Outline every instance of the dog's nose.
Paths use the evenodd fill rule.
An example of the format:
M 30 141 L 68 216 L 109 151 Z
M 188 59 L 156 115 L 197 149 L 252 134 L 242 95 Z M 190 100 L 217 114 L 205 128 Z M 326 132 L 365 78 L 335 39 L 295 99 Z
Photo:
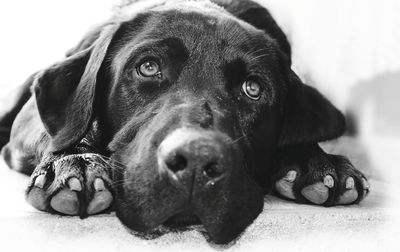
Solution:
M 197 175 L 200 172 L 203 176 L 207 177 L 209 180 L 218 181 L 218 179 L 223 177 L 226 172 L 226 167 L 224 163 L 225 153 L 226 146 L 222 140 L 217 138 L 213 134 L 206 131 L 187 128 L 182 128 L 176 130 L 166 137 L 164 141 L 160 144 L 158 152 L 158 162 L 160 173 L 167 173 L 175 179 L 179 179 L 179 173 L 188 170 L 195 170 Z

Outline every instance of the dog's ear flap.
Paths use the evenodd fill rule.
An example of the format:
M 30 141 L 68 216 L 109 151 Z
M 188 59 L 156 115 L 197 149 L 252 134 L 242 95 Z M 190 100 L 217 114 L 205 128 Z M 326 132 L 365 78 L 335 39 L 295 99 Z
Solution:
M 83 138 L 92 123 L 94 106 L 94 100 L 97 75 L 104 59 L 109 45 L 119 25 L 114 24 L 105 27 L 95 42 L 89 47 L 42 71 L 38 76 L 34 84 L 33 88 L 37 103 L 38 110 L 42 121 L 51 139 L 49 151 L 58 151 L 66 149 Z
M 279 147 L 301 144 L 309 144 L 332 139 L 341 136 L 345 130 L 345 120 L 342 113 L 315 89 L 302 83 L 298 76 L 294 72 L 290 70 L 285 107 L 283 127 L 279 143 Z
M 291 61 L 291 47 L 286 36 L 282 30 L 275 21 L 269 11 L 256 1 L 237 1 L 215 0 L 211 1 L 221 6 L 226 10 L 238 18 L 246 22 L 263 31 L 270 36 L 275 39 L 281 51 L 286 55 L 288 60 Z

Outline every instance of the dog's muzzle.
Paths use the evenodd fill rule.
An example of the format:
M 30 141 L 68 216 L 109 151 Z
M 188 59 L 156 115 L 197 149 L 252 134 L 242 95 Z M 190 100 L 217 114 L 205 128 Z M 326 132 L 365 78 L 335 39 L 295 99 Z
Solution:
M 201 189 L 206 189 L 214 186 L 228 176 L 230 171 L 229 163 L 231 151 L 225 137 L 221 134 L 215 132 L 190 128 L 181 128 L 174 131 L 166 137 L 159 147 L 157 156 L 159 172 L 161 176 L 167 176 L 174 185 L 201 182 L 196 184 L 200 185 Z M 190 178 L 193 181 L 183 181 Z M 189 176 L 185 175 L 192 174 Z
M 222 132 L 212 129 L 193 126 L 184 126 L 175 129 L 165 137 L 155 149 L 154 170 L 149 167 L 143 168 L 139 166 L 127 171 L 137 172 L 129 176 L 129 183 L 119 189 L 117 200 L 117 215 L 127 226 L 136 231 L 147 232 L 161 224 L 169 226 L 177 226 L 201 223 L 213 241 L 217 243 L 227 243 L 239 235 L 256 217 L 262 209 L 263 203 L 263 196 L 261 190 L 246 170 L 246 164 L 242 149 L 237 144 L 232 142 L 232 138 Z

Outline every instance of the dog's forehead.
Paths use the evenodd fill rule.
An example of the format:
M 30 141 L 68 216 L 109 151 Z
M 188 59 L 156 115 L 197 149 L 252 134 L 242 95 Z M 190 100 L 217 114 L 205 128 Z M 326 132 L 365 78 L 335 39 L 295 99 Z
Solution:
M 174 40 L 182 42 L 182 45 L 189 54 L 189 59 L 199 62 L 229 62 L 241 58 L 252 57 L 252 52 L 269 52 L 272 50 L 263 50 L 261 49 L 271 48 L 272 39 L 264 32 L 234 16 L 221 7 L 208 1 L 203 1 L 175 1 L 171 4 L 160 5 L 143 11 L 129 22 L 141 24 L 132 29 L 126 29 L 125 39 L 121 39 L 121 43 L 117 55 L 113 60 L 117 72 L 119 67 L 125 65 L 128 60 L 147 47 L 156 47 L 160 44 L 156 41 L 164 41 L 173 38 Z
M 145 21 L 142 19 L 138 22 L 144 24 L 140 29 L 140 34 L 135 30 L 129 30 L 134 36 L 127 34 L 123 35 L 131 39 L 124 40 L 127 44 L 132 43 L 128 47 L 134 46 L 134 44 L 141 43 L 147 40 L 161 40 L 173 37 L 181 40 L 189 51 L 193 51 L 202 47 L 211 50 L 222 44 L 226 47 L 238 49 L 249 48 L 260 49 L 256 47 L 261 44 L 268 45 L 268 38 L 264 32 L 245 22 L 235 17 L 223 8 L 207 0 L 191 1 L 168 1 L 164 4 L 152 7 L 140 12 L 140 16 L 146 16 Z M 130 22 L 136 23 L 137 18 L 133 18 Z M 257 41 L 262 43 L 254 43 Z
M 150 11 L 156 14 L 156 19 L 159 21 L 156 26 L 157 32 L 160 36 L 166 36 L 179 37 L 185 42 L 186 46 L 198 48 L 199 45 L 210 46 L 211 42 L 219 43 L 224 40 L 225 45 L 237 46 L 243 44 L 247 44 L 255 38 L 264 39 L 263 32 L 251 25 L 235 17 L 231 14 L 221 7 L 209 1 L 178 1 L 173 4 L 169 4 L 156 7 Z M 194 48 L 188 48 L 189 50 Z

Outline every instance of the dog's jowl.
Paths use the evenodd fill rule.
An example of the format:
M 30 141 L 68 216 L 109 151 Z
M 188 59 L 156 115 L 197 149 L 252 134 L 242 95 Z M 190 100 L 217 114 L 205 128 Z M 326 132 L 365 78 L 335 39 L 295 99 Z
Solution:
M 286 37 L 265 8 L 250 1 L 188 1 L 159 1 L 141 10 L 134 2 L 121 7 L 117 15 L 88 33 L 79 44 L 69 51 L 65 59 L 35 74 L 22 86 L 18 97 L 0 120 L 4 158 L 10 167 L 32 175 L 26 195 L 28 202 L 40 210 L 61 214 L 87 216 L 114 209 L 121 222 L 132 230 L 147 233 L 161 225 L 187 225 L 197 223 L 203 225 L 213 243 L 226 243 L 236 238 L 258 215 L 263 209 L 265 193 L 273 192 L 299 203 L 319 204 L 324 206 L 357 203 L 367 194 L 369 188 L 365 178 L 345 157 L 326 154 L 317 143 L 338 137 L 344 132 L 345 126 L 343 115 L 316 90 L 301 82 L 291 68 L 291 50 Z

